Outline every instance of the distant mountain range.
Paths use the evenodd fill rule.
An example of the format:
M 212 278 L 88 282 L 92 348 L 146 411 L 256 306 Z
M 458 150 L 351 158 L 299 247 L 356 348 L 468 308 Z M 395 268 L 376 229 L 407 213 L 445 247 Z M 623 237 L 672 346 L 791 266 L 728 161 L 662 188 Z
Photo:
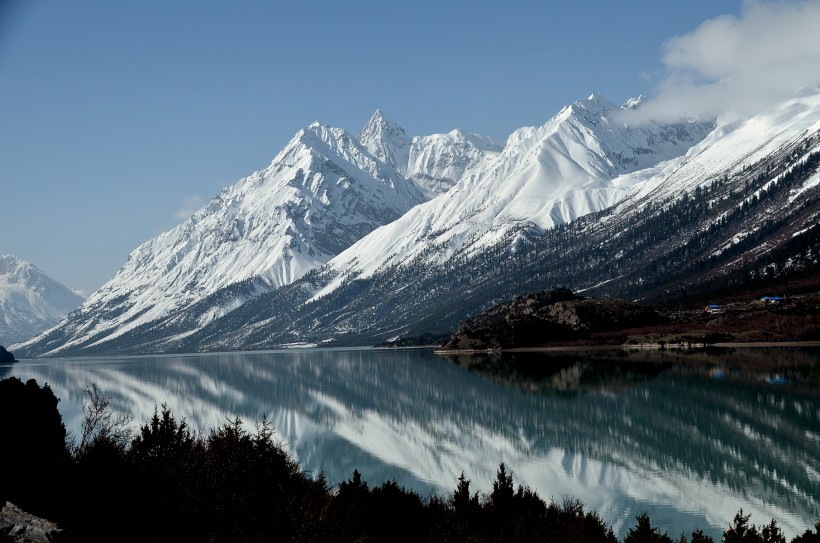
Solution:
M 81 305 L 83 299 L 58 282 L 50 278 L 35 266 L 12 255 L 0 256 L 0 345 L 7 346 L 30 338 L 47 330 L 56 324 L 72 310 Z
M 805 94 L 747 119 L 630 124 L 630 111 L 641 106 L 642 98 L 617 106 L 598 93 L 566 107 L 542 126 L 517 129 L 504 144 L 456 130 L 447 134 L 412 138 L 377 110 L 357 139 L 343 130 L 313 124 L 299 132 L 268 168 L 227 189 L 183 224 L 136 249 L 118 275 L 53 329 L 15 348 L 29 356 L 273 348 L 290 344 L 363 344 L 426 333 L 451 331 L 466 318 L 511 297 L 560 285 L 589 293 L 658 301 L 770 285 L 813 276 L 820 253 L 820 94 Z

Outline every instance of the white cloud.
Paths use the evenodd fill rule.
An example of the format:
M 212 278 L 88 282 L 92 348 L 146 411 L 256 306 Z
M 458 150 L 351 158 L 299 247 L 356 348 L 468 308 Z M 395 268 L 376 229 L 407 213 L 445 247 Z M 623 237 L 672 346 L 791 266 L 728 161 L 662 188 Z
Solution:
M 88 294 L 85 290 L 74 288 L 73 287 L 72 291 L 74 294 L 84 299 L 84 300 L 88 298 Z
M 750 0 L 745 2 L 740 16 L 727 15 L 706 21 L 691 33 L 670 39 L 665 45 L 663 59 L 668 73 L 658 86 L 656 94 L 635 113 L 644 119 L 671 120 L 682 117 L 709 118 L 725 113 L 748 115 L 796 95 L 803 89 L 820 87 L 820 1 L 811 0 L 768 2 Z
M 195 212 L 202 207 L 203 201 L 201 197 L 197 195 L 193 195 L 185 198 L 181 206 L 174 214 L 174 218 L 178 221 L 183 221 L 187 219 Z

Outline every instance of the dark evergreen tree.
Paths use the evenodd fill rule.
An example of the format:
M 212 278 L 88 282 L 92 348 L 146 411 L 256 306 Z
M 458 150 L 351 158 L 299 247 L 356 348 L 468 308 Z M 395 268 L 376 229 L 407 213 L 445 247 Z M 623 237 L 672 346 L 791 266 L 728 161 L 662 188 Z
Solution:
M 807 529 L 804 533 L 797 536 L 792 540 L 792 543 L 820 543 L 820 521 L 815 526 L 814 531 Z
M 507 473 L 505 464 L 502 462 L 498 467 L 496 479 L 493 483 L 490 498 L 490 504 L 497 515 L 504 517 L 508 515 L 512 509 L 514 493 L 514 487 L 511 473 Z
M 66 479 L 70 464 L 70 457 L 66 444 L 66 431 L 57 407 L 59 401 L 47 384 L 41 387 L 32 379 L 24 383 L 16 377 L 0 380 L 0 465 L 2 472 L 0 479 L 0 502 L 8 500 L 34 514 L 54 519 L 61 517 L 68 483 Z
M 0 364 L 10 364 L 16 362 L 16 360 L 12 352 L 8 351 L 2 346 L 0 346 Z
M 723 533 L 723 543 L 759 543 L 762 538 L 756 526 L 749 523 L 751 514 L 744 515 L 742 508 L 735 516 L 732 525 Z
M 471 495 L 470 490 L 470 481 L 465 476 L 463 471 L 458 479 L 458 483 L 451 501 L 451 505 L 455 511 L 456 515 L 466 517 L 472 516 L 479 509 L 479 500 L 478 493 Z
M 673 540 L 665 533 L 660 533 L 659 529 L 651 526 L 651 522 L 649 516 L 645 513 L 637 516 L 637 525 L 629 530 L 624 540 L 624 543 L 673 543 Z

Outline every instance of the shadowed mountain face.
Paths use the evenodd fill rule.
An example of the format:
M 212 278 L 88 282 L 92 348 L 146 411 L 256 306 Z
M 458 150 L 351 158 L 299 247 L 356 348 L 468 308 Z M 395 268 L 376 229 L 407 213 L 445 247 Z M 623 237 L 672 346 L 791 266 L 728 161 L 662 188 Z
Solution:
M 237 415 L 250 422 L 267 414 L 279 436 L 308 472 L 324 471 L 331 484 L 347 479 L 356 468 L 373 484 L 390 479 L 421 491 L 451 492 L 462 470 L 482 491 L 489 491 L 500 461 L 512 468 L 516 482 L 535 488 L 543 498 L 579 497 L 623 533 L 638 514 L 647 510 L 655 523 L 675 534 L 698 526 L 712 526 L 715 537 L 741 506 L 758 524 L 775 517 L 789 534 L 801 532 L 820 516 L 820 438 L 820 409 L 816 389 L 798 384 L 779 387 L 764 384 L 762 374 L 739 374 L 737 380 L 711 379 L 711 368 L 726 368 L 725 375 L 734 375 L 734 361 L 781 358 L 787 351 L 700 360 L 684 365 L 657 352 L 603 357 L 587 354 L 552 357 L 514 355 L 519 378 L 504 381 L 453 365 L 423 350 L 399 351 L 363 350 L 341 351 L 310 350 L 287 352 L 38 361 L 25 361 L 12 367 L 13 375 L 49 383 L 57 396 L 68 428 L 77 431 L 83 386 L 92 382 L 111 397 L 114 408 L 134 414 L 137 422 L 148 421 L 156 406 L 164 402 L 196 428 L 209 428 Z M 818 352 L 803 350 L 781 368 L 818 368 Z M 787 372 L 796 382 L 805 374 Z

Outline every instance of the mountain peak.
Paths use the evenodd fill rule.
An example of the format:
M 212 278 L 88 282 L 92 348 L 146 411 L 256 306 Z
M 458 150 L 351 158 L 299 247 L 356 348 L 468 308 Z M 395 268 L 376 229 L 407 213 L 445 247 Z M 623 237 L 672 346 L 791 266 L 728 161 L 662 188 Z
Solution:
M 13 255 L 2 255 L 0 259 L 0 337 L 7 344 L 25 340 L 42 332 L 56 324 L 61 318 L 81 304 L 83 300 L 63 285 L 52 279 L 32 264 Z
M 400 136 L 409 139 L 406 134 L 403 128 L 385 115 L 381 108 L 375 110 L 371 117 L 360 133 L 359 140 L 364 144 L 366 140 L 379 137 L 383 138 L 387 136 L 393 137 Z
M 622 108 L 631 110 L 635 109 L 641 105 L 646 102 L 646 97 L 643 95 L 639 95 L 638 97 L 634 97 L 629 99 L 623 104 Z
M 25 284 L 39 281 L 40 278 L 47 277 L 42 271 L 32 264 L 13 255 L 8 254 L 0 256 L 0 275 L 6 282 L 13 283 Z
M 359 135 L 359 142 L 376 158 L 394 168 L 402 174 L 406 172 L 412 140 L 400 126 L 386 116 L 381 109 L 376 109 L 372 116 Z
M 324 156 L 328 151 L 345 153 L 344 149 L 349 150 L 351 145 L 359 146 L 357 140 L 346 130 L 317 122 L 313 123 L 299 130 L 286 147 L 274 160 L 274 164 L 280 161 L 283 155 L 303 152 L 306 148 L 313 154 Z
M 396 124 L 391 121 L 380 108 L 377 108 L 372 115 L 370 120 L 368 124 L 373 123 Z
M 22 260 L 11 254 L 5 255 L 0 255 L 0 274 L 9 274 L 21 266 L 31 265 L 29 263 Z
M 619 107 L 603 94 L 596 92 L 591 94 L 588 98 L 579 100 L 574 103 L 572 107 L 577 111 L 579 110 L 588 112 L 593 115 L 602 115 Z

